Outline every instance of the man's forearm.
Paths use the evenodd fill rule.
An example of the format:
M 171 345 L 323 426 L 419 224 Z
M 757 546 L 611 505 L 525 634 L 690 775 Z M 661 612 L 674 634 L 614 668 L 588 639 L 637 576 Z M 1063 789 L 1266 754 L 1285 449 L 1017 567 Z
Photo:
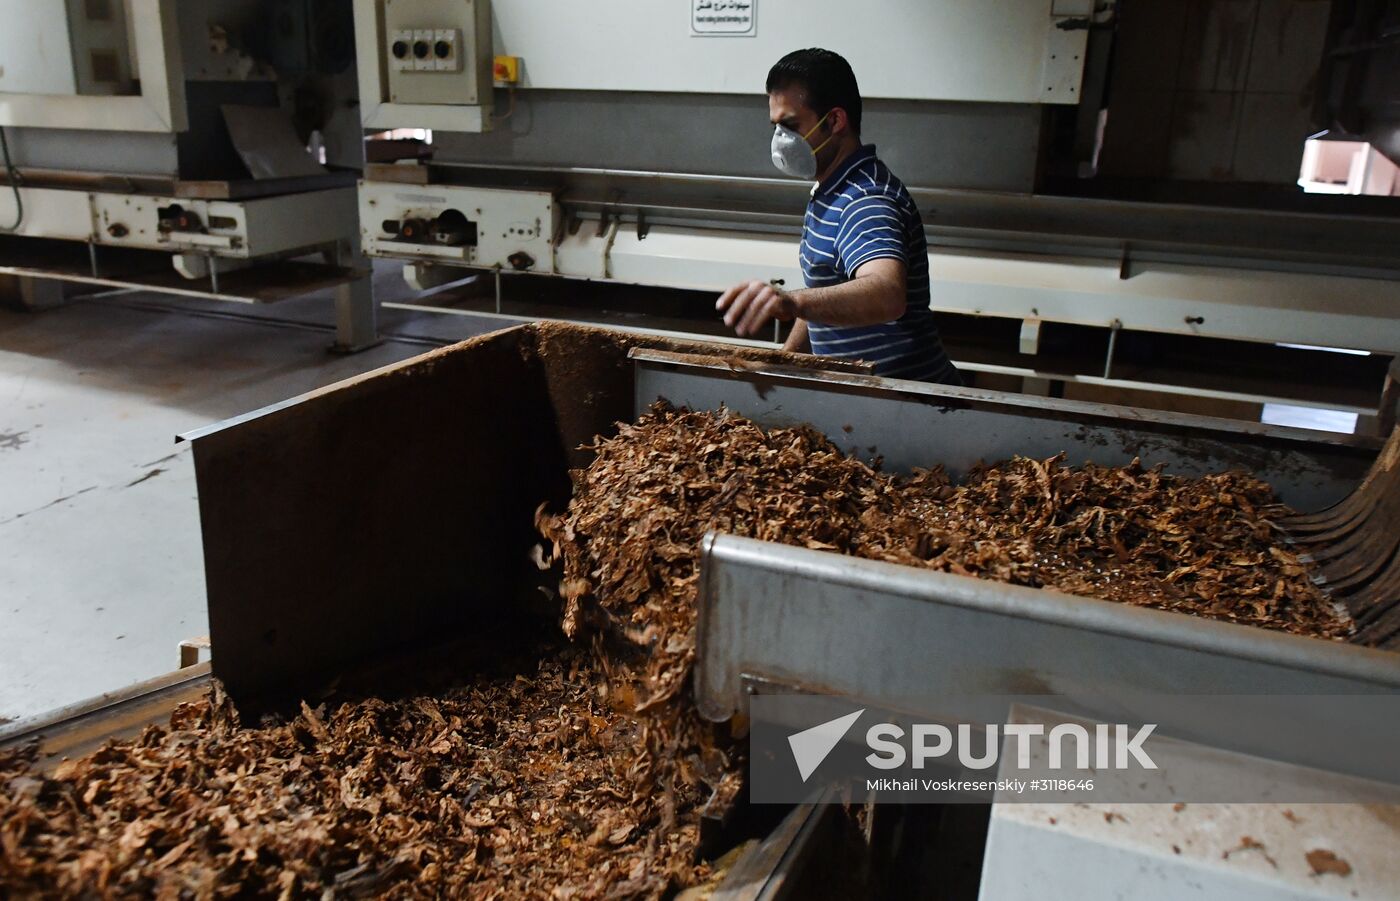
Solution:
M 758 337 L 772 321 L 812 321 L 835 326 L 859 326 L 880 324 L 900 319 L 907 307 L 906 285 L 907 273 L 904 264 L 896 259 L 883 257 L 860 264 L 853 280 L 837 285 L 786 292 L 770 282 L 754 279 L 737 284 L 726 291 L 716 300 L 716 310 L 724 314 L 725 324 L 744 337 Z M 800 338 L 807 339 L 805 325 Z
M 790 293 L 797 304 L 800 319 L 836 326 L 859 326 L 881 324 L 898 318 L 903 312 L 905 301 L 905 290 L 902 281 L 880 275 L 870 275 L 836 285 L 802 289 Z
M 811 347 L 806 321 L 802 319 L 796 319 L 788 336 L 783 346 L 784 351 L 798 353 L 810 353 Z

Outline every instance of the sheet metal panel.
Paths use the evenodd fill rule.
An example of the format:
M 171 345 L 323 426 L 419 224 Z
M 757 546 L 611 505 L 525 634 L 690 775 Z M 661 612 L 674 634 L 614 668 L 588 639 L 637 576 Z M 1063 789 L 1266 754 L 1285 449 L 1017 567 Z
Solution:
M 765 69 L 738 94 L 661 93 L 647 81 L 631 92 L 534 89 L 517 93 L 517 111 L 486 134 L 467 134 L 447 123 L 415 122 L 416 126 L 451 130 L 434 134 L 435 160 L 507 165 L 584 166 L 722 175 L 732 177 L 777 177 L 768 149 L 772 133 L 764 93 Z M 1028 192 L 1034 189 L 1042 111 L 1034 104 L 994 104 L 866 98 L 864 103 L 862 138 L 877 145 L 882 158 L 906 185 L 934 185 L 980 190 Z M 788 179 L 794 196 L 788 209 L 800 217 L 810 184 Z M 647 185 L 647 202 L 656 202 L 663 185 Z M 718 196 L 725 186 L 706 188 Z M 604 116 L 610 127 L 597 127 Z M 535 61 L 525 59 L 526 73 Z
M 1400 689 L 1400 654 L 1075 596 L 728 535 L 711 534 L 703 546 L 694 682 L 698 709 L 717 722 L 747 710 L 746 694 L 753 678 L 928 716 L 962 716 L 991 696 L 1055 695 L 1091 705 L 1098 701 L 1120 705 L 1135 698 L 1174 698 L 1215 695 L 1226 710 L 1242 696 L 1380 696 L 1389 703 Z M 1216 729 L 1190 736 L 1197 742 L 1311 766 L 1329 765 L 1344 757 L 1342 772 L 1375 773 L 1375 746 L 1363 734 L 1344 740 L 1354 706 L 1292 705 L 1281 720 L 1275 707 L 1261 708 L 1249 724 L 1182 708 L 1193 729 Z M 1381 767 L 1394 779 L 1393 757 L 1386 752 Z
M 179 160 L 176 135 L 168 133 L 124 132 L 107 132 L 96 142 L 91 132 L 78 128 L 41 128 L 9 127 L 6 132 L 14 164 L 20 169 L 33 168 L 173 177 L 179 175 Z
M 1400 833 L 1400 809 L 1372 804 L 1188 804 L 1180 810 L 1169 804 L 1122 805 L 1013 803 L 993 805 L 978 901 L 1121 901 L 1180 901 L 1185 898 L 1239 901 L 1345 901 L 1356 898 L 1393 898 L 1400 883 L 1400 857 L 1394 853 Z M 1320 848 L 1336 851 L 1353 869 L 1346 879 L 1317 875 L 1308 863 L 1307 853 Z M 1249 836 L 1267 852 L 1238 853 L 1242 836 Z
M 301 690 L 390 651 L 503 628 L 521 611 L 516 592 L 528 571 L 534 506 L 558 492 L 565 474 L 541 371 L 522 357 L 522 329 L 497 333 L 349 380 L 193 441 L 204 548 L 213 669 L 241 707 L 282 692 Z

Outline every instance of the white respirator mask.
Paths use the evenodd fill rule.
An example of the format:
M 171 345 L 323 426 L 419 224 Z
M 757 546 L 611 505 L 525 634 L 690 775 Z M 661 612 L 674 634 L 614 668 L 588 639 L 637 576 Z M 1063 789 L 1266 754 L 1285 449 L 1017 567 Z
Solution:
M 802 135 L 782 125 L 776 125 L 771 144 L 771 152 L 773 164 L 781 172 L 792 177 L 811 180 L 816 177 L 817 171 L 816 154 L 832 139 L 829 137 L 814 149 L 808 143 L 806 139 L 818 130 L 829 114 L 822 117 L 806 135 Z

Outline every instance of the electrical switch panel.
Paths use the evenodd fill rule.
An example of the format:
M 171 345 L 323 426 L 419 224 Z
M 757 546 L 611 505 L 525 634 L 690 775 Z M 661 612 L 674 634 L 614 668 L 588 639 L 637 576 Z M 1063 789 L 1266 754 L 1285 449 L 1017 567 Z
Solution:
M 382 0 L 384 19 L 384 52 L 387 63 L 389 103 L 401 104 L 489 105 L 493 71 L 489 0 Z

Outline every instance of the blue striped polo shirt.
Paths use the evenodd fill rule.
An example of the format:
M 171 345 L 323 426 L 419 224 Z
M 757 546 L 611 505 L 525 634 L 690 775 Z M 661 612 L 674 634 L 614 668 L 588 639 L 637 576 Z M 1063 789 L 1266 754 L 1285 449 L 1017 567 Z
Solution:
M 829 286 L 850 281 L 863 263 L 878 259 L 897 259 L 905 264 L 907 275 L 907 306 L 899 320 L 868 326 L 833 326 L 807 321 L 813 353 L 874 362 L 876 375 L 959 385 L 962 380 L 943 349 L 930 305 L 930 287 L 926 238 L 921 217 L 906 188 L 877 157 L 875 145 L 865 145 L 844 162 L 838 172 L 814 188 L 806 211 L 800 260 L 807 287 Z

